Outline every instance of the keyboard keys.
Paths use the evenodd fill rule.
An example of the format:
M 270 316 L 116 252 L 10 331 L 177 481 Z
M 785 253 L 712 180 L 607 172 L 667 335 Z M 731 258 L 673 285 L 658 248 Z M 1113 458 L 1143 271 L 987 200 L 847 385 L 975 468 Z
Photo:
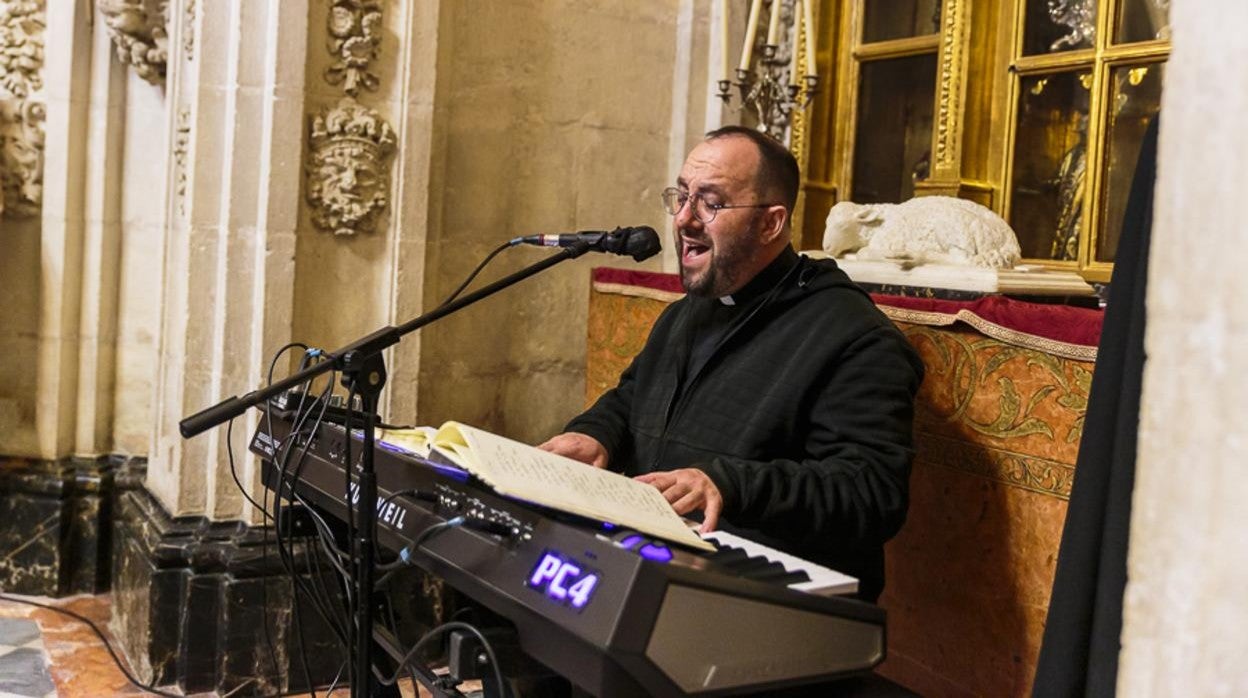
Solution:
M 857 580 L 847 575 L 723 531 L 715 531 L 702 536 L 717 546 L 717 550 L 707 555 L 707 559 L 728 573 L 747 578 L 772 583 L 782 584 L 793 590 L 825 595 L 851 594 L 857 591 Z

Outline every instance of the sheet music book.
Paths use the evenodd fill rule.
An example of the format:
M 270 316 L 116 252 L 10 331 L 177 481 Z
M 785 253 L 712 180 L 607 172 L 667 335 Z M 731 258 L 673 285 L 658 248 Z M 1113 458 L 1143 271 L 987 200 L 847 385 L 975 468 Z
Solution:
M 434 449 L 495 489 L 498 493 L 569 513 L 614 524 L 697 549 L 712 551 L 716 548 L 702 539 L 676 514 L 661 493 L 652 486 L 613 472 L 598 468 L 457 422 L 446 422 L 435 434 L 432 445 Z
M 429 456 L 432 442 L 437 430 L 433 427 L 420 426 L 415 427 L 396 429 L 387 429 L 377 428 L 374 433 L 378 442 L 401 449 L 409 453 L 425 458 Z

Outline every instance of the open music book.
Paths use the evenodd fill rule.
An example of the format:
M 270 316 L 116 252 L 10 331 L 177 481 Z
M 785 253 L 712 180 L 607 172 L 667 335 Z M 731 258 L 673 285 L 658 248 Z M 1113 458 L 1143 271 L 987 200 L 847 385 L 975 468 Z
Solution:
M 429 457 L 432 442 L 437 430 L 432 427 L 421 426 L 393 429 L 376 428 L 374 437 L 385 446 L 387 445 L 425 458 Z
M 702 539 L 677 515 L 659 491 L 650 485 L 466 425 L 447 421 L 433 436 L 432 449 L 474 475 L 501 494 L 572 514 L 606 522 L 698 549 L 712 551 L 716 548 Z

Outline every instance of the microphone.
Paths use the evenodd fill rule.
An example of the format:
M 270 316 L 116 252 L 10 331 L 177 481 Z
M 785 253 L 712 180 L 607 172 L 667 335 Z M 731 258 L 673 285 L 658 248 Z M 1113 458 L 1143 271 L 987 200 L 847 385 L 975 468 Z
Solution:
M 619 227 L 611 231 L 584 231 L 568 234 L 531 235 L 512 239 L 509 244 L 513 246 L 521 244 L 558 247 L 570 247 L 579 243 L 588 245 L 590 251 L 604 252 L 630 256 L 636 261 L 640 262 L 662 251 L 660 238 L 654 229 L 647 226 Z

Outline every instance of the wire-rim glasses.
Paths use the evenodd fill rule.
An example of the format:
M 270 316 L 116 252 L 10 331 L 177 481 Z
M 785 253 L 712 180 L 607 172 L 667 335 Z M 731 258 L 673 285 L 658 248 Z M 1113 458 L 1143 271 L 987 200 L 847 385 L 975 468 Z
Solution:
M 668 187 L 661 192 L 661 198 L 665 211 L 675 217 L 691 199 L 693 203 L 692 213 L 695 218 L 704 224 L 709 224 L 714 220 L 719 210 L 723 209 L 744 208 L 767 208 L 778 205 L 774 203 L 733 205 L 727 204 L 715 204 L 709 203 L 702 198 L 701 194 L 691 194 L 675 187 Z

